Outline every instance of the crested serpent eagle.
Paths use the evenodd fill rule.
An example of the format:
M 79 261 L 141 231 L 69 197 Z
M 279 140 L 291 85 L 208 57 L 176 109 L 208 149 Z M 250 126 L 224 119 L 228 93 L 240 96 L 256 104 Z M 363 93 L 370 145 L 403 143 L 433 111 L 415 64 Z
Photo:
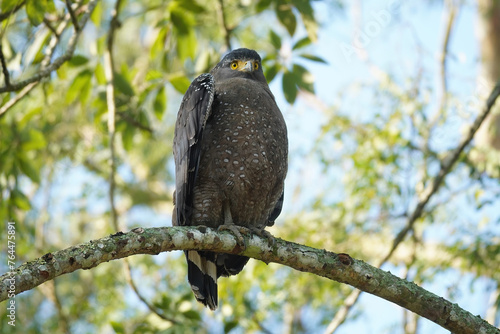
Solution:
M 253 50 L 241 48 L 228 53 L 210 72 L 199 76 L 193 81 L 184 96 L 177 117 L 173 146 L 176 172 L 176 188 L 174 199 L 173 226 L 196 226 L 200 225 L 221 229 L 229 229 L 242 239 L 238 231 L 250 231 L 262 234 L 266 226 L 272 226 L 280 213 L 283 201 L 284 180 L 287 172 L 288 143 L 286 126 L 281 112 L 277 105 L 264 76 L 260 56 Z M 202 251 L 185 251 L 188 264 L 188 280 L 197 300 L 214 311 L 218 307 L 217 280 L 220 276 L 237 275 L 249 259 L 243 256 Z

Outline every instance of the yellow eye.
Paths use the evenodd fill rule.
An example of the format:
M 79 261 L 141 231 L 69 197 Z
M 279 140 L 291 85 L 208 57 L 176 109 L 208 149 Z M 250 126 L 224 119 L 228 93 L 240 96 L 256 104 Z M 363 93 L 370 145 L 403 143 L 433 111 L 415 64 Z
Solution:
M 259 65 L 256 61 L 253 66 L 254 70 L 258 70 L 259 66 Z
M 232 62 L 230 66 L 232 70 L 236 70 L 238 68 L 238 64 L 235 60 L 234 62 Z

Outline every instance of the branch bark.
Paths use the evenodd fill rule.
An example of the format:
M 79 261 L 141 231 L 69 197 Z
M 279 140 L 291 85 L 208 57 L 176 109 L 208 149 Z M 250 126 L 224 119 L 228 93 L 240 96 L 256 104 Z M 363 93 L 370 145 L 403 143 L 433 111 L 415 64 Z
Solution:
M 79 269 L 91 269 L 103 263 L 137 254 L 158 254 L 162 252 L 176 250 L 207 250 L 248 256 L 268 263 L 272 262 L 288 266 L 299 271 L 308 272 L 333 280 L 351 285 L 359 289 L 385 299 L 416 313 L 453 332 L 466 334 L 471 333 L 500 334 L 500 330 L 494 327 L 479 317 L 474 315 L 454 304 L 410 282 L 356 259 L 351 258 L 348 254 L 339 254 L 278 239 L 271 245 L 266 238 L 262 238 L 256 235 L 245 235 L 246 250 L 239 247 L 235 236 L 226 231 L 221 232 L 201 226 L 199 227 L 184 227 L 138 228 L 126 233 L 119 232 L 115 234 L 52 253 L 48 253 L 38 259 L 25 263 L 12 272 L 0 276 L 0 301 L 7 300 L 9 287 L 14 283 L 16 294 L 26 291 L 54 278 Z

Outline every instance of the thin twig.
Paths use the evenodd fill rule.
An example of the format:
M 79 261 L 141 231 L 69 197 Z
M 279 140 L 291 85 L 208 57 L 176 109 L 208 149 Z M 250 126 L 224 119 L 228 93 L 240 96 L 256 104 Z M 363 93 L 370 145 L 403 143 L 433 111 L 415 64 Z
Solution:
M 4 13 L 0 13 L 0 22 L 1 22 L 12 15 L 14 13 L 24 6 L 25 2 L 25 0 L 22 1 L 10 11 Z
M 390 250 L 377 265 L 378 269 L 389 260 L 397 248 L 404 240 L 409 232 L 412 230 L 415 223 L 421 216 L 425 207 L 433 195 L 437 192 L 446 176 L 451 170 L 452 166 L 455 164 L 467 145 L 470 143 L 478 129 L 490 112 L 496 100 L 500 94 L 500 83 L 499 81 L 492 91 L 482 111 L 471 126 L 468 132 L 461 142 L 459 146 L 446 157 L 441 160 L 441 169 L 434 179 L 432 183 L 424 190 L 420 200 L 413 212 L 409 217 L 406 225 L 397 235 Z M 332 320 L 324 334 L 332 334 L 346 318 L 349 311 L 357 301 L 361 293 L 359 290 L 353 290 L 350 295 L 346 298 L 344 304 Z
M 126 113 L 124 112 L 117 112 L 117 115 L 126 122 L 134 126 L 151 134 L 153 133 L 153 129 L 141 123 Z
M 486 102 L 486 104 L 482 111 L 470 127 L 468 132 L 458 147 L 444 158 L 440 161 L 441 168 L 438 174 L 433 181 L 423 192 L 420 200 L 413 212 L 410 216 L 406 225 L 398 234 L 393 243 L 391 249 L 380 263 L 379 266 L 386 262 L 391 257 L 393 253 L 406 236 L 410 230 L 412 230 L 416 221 L 421 215 L 430 198 L 437 192 L 445 177 L 450 172 L 452 167 L 457 161 L 464 150 L 472 140 L 476 132 L 490 112 L 497 98 L 500 94 L 500 81 L 495 86 Z
M 109 198 L 111 212 L 112 224 L 117 232 L 120 230 L 118 220 L 118 214 L 115 201 L 116 179 L 116 142 L 115 144 L 116 134 L 115 128 L 116 122 L 116 110 L 114 84 L 114 67 L 113 48 L 116 29 L 120 27 L 120 23 L 118 19 L 119 11 L 122 0 L 117 0 L 111 18 L 107 39 L 107 48 L 104 54 L 104 67 L 106 79 L 106 93 L 108 112 L 108 128 L 110 152 Z M 132 277 L 131 268 L 128 258 L 123 260 L 124 268 L 127 282 L 140 300 L 147 306 L 149 310 L 163 319 L 177 324 L 175 320 L 166 316 L 147 301 L 145 297 L 140 293 Z
M 7 66 L 5 58 L 3 52 L 3 46 L 1 42 L 0 43 L 0 62 L 2 67 L 2 71 L 4 76 L 4 82 L 6 87 L 10 87 L 10 75 Z
M 166 315 L 159 311 L 145 299 L 139 291 L 132 277 L 130 264 L 127 258 L 124 259 L 125 271 L 125 277 L 127 282 L 140 300 L 147 306 L 149 310 L 157 315 L 162 319 L 170 322 L 174 324 L 176 324 L 179 322 L 174 319 L 166 316 Z
M 79 27 L 77 16 L 76 17 L 74 10 L 73 12 L 72 6 L 70 0 L 66 0 L 66 6 L 69 13 L 71 17 L 72 22 L 74 26 L 75 30 L 76 31 L 80 30 L 80 25 Z
M 6 112 L 18 102 L 34 88 L 39 82 L 37 81 L 38 82 L 33 82 L 24 87 L 21 91 L 3 105 L 0 109 L 0 119 L 4 116 Z
M 447 66 L 448 52 L 451 34 L 453 29 L 454 24 L 456 20 L 457 13 L 459 9 L 459 5 L 455 5 L 455 0 L 448 0 L 444 2 L 448 9 L 447 14 L 445 18 L 445 32 L 443 37 L 442 48 L 439 57 L 440 79 L 440 90 L 439 94 L 440 96 L 438 104 L 432 120 L 429 123 L 429 129 L 432 129 L 441 116 L 442 112 L 446 108 L 447 100 L 448 85 L 447 80 Z
M 54 28 L 49 20 L 45 17 L 44 16 L 43 21 L 44 23 L 47 28 L 51 31 L 53 35 L 59 39 L 59 35 L 55 28 Z
M 21 89 L 31 83 L 37 82 L 50 75 L 54 71 L 58 69 L 67 61 L 72 58 L 75 50 L 78 39 L 82 30 L 76 30 L 69 40 L 66 52 L 61 56 L 56 59 L 48 66 L 44 69 L 35 74 L 31 77 L 20 82 L 11 84 L 9 87 L 4 86 L 0 88 L 0 93 L 16 91 Z M 90 0 L 87 5 L 87 9 L 82 17 L 79 26 L 83 27 L 87 22 L 90 16 L 98 1 L 99 0 Z
M 116 170 L 115 135 L 115 124 L 116 110 L 114 86 L 114 69 L 113 48 L 115 31 L 120 25 L 118 19 L 118 17 L 121 0 L 117 0 L 111 16 L 110 26 L 107 37 L 107 48 L 104 53 L 104 69 L 106 80 L 106 95 L 108 114 L 108 127 L 110 155 L 109 196 L 109 200 L 111 211 L 112 224 L 115 230 L 119 232 L 118 218 L 115 203 L 115 192 L 116 184 L 115 180 Z
M 224 0 L 220 0 L 218 1 L 219 5 L 219 8 L 218 13 L 223 26 L 224 32 L 225 43 L 228 50 L 232 50 L 231 41 L 231 37 L 232 29 L 228 26 L 226 17 L 225 10 Z
M 68 13 L 64 18 L 62 22 L 56 28 L 52 27 L 49 21 L 45 22 L 48 29 L 52 31 L 53 35 L 46 49 L 46 54 L 44 58 L 41 63 L 41 70 L 45 70 L 50 64 L 51 59 L 54 52 L 60 41 L 60 36 L 66 28 L 68 24 L 71 19 Z M 11 99 L 4 104 L 0 109 L 0 118 L 4 116 L 6 112 L 16 104 L 34 88 L 41 81 L 36 81 L 30 83 L 27 85 Z M 88 9 L 87 5 L 80 8 L 80 9 L 84 10 Z

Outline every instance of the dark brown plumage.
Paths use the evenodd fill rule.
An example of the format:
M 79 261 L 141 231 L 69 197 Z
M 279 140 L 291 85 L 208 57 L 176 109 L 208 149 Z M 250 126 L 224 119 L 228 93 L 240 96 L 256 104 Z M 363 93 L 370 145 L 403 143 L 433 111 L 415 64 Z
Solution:
M 226 55 L 209 74 L 203 74 L 194 80 L 183 98 L 178 115 L 173 145 L 176 170 L 176 192 L 174 198 L 173 224 L 180 226 L 204 225 L 214 228 L 226 228 L 236 232 L 235 225 L 244 227 L 254 232 L 262 232 L 266 226 L 272 226 L 280 212 L 283 200 L 283 186 L 287 168 L 288 143 L 286 126 L 283 117 L 267 84 L 262 70 L 260 57 L 255 51 L 247 49 L 237 49 Z M 248 261 L 248 257 L 201 251 L 186 251 L 188 265 L 188 278 L 197 300 L 213 310 L 217 308 L 217 277 L 238 274 Z

